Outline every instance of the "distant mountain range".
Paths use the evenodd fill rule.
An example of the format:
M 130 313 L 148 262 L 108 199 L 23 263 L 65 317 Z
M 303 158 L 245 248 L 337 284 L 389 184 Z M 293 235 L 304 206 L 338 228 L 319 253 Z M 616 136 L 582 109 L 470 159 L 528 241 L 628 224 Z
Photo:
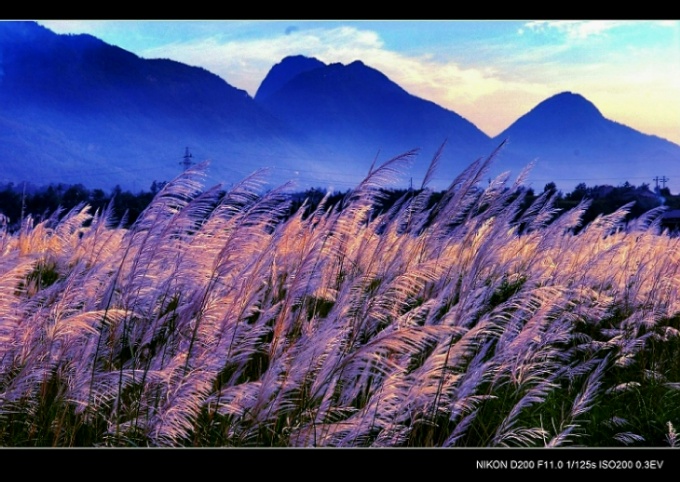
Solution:
M 88 35 L 58 35 L 34 22 L 0 22 L 0 151 L 3 157 L 0 183 L 29 181 L 36 184 L 77 183 L 108 189 L 117 184 L 132 190 L 147 189 L 154 180 L 169 180 L 181 172 L 183 155 L 188 146 L 195 161 L 210 159 L 210 182 L 235 183 L 260 167 L 269 167 L 272 184 L 295 180 L 300 188 L 315 187 L 351 188 L 365 176 L 374 160 L 379 163 L 415 148 L 420 150 L 410 170 L 403 173 L 401 184 L 419 185 L 435 152 L 446 141 L 439 168 L 431 187 L 444 188 L 471 162 L 490 153 L 507 139 L 488 176 L 509 170 L 514 177 L 534 159 L 538 160 L 528 181 L 538 190 L 552 180 L 562 189 L 570 189 L 577 183 L 597 184 L 618 183 L 628 175 L 632 184 L 651 183 L 654 176 L 680 173 L 680 146 L 655 136 L 646 135 L 603 117 L 594 105 L 578 94 L 564 92 L 545 100 L 493 139 L 457 113 L 412 95 L 378 71 L 357 60 L 349 64 L 325 64 L 317 59 L 300 56 L 287 57 L 272 67 L 253 98 L 204 69 L 165 59 L 145 59 Z

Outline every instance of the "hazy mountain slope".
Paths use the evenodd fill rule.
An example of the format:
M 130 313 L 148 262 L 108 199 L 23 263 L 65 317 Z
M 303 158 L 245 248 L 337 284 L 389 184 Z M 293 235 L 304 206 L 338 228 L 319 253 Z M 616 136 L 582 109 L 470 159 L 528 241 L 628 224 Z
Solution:
M 0 98 L 0 123 L 3 127 L 2 137 L 13 155 L 5 160 L 13 165 L 0 176 L 0 180 L 34 179 L 39 171 L 45 182 L 84 180 L 92 184 L 108 186 L 114 182 L 145 189 L 153 179 L 168 179 L 180 173 L 179 163 L 186 147 L 190 147 L 196 160 L 212 159 L 215 176 L 239 180 L 260 165 L 303 156 L 289 140 L 286 127 L 262 108 L 244 91 L 233 87 L 217 76 L 203 69 L 164 59 L 147 60 L 88 35 L 57 35 L 33 22 L 0 22 L 0 51 L 2 63 Z
M 449 140 L 437 178 L 440 185 L 448 184 L 456 174 L 477 158 L 488 154 L 491 148 L 488 136 L 464 118 L 429 101 L 411 95 L 380 72 L 358 61 L 345 65 L 338 63 L 303 70 L 277 89 L 269 90 L 268 95 L 257 95 L 256 99 L 262 106 L 300 131 L 306 133 L 317 146 L 324 148 L 324 154 L 333 160 L 347 156 L 357 159 L 384 160 L 414 148 L 420 149 L 419 158 L 411 173 L 415 182 L 419 182 L 432 156 L 442 144 Z M 300 56 L 286 58 L 274 68 L 262 83 L 269 85 L 277 82 L 270 80 L 282 71 L 294 72 L 301 61 Z M 312 58 L 308 65 L 319 65 Z
M 515 169 L 532 159 L 536 159 L 537 163 L 532 177 L 541 189 L 545 183 L 552 181 L 568 189 L 581 182 L 591 185 L 600 184 L 621 184 L 624 177 L 632 184 L 651 183 L 655 176 L 675 177 L 676 185 L 680 185 L 680 146 L 656 136 L 647 135 L 604 117 L 592 103 L 579 94 L 564 92 L 548 98 L 520 118 L 494 139 L 495 143 L 507 139 L 507 145 L 500 157 L 502 163 Z

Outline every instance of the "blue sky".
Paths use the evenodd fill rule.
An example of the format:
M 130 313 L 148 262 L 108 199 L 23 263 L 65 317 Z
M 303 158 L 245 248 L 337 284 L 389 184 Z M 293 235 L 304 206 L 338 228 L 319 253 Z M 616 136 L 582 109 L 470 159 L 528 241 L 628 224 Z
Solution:
M 604 116 L 648 134 L 654 134 L 680 144 L 680 20 L 599 20 L 587 21 L 493 20 L 434 21 L 416 20 L 362 21 L 316 20 L 209 20 L 205 21 L 75 20 L 38 21 L 58 33 L 89 33 L 145 58 L 167 58 L 204 68 L 220 76 L 230 84 L 253 95 L 271 67 L 286 56 L 300 54 L 315 57 L 326 63 L 348 63 L 358 59 L 382 72 L 412 94 L 432 101 L 465 117 L 493 137 L 546 98 L 563 91 L 579 93 L 595 104 Z

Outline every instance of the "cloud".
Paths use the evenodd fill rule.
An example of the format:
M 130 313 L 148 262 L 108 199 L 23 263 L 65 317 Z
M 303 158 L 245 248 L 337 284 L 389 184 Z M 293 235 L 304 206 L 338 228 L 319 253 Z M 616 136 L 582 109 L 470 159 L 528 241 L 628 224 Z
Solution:
M 332 29 L 310 29 L 302 31 L 296 28 L 288 27 L 283 34 L 243 40 L 229 40 L 225 42 L 218 36 L 180 43 L 173 43 L 157 48 L 141 51 L 140 55 L 149 58 L 165 57 L 192 65 L 199 65 L 219 75 L 233 85 L 246 90 L 253 95 L 270 68 L 286 56 L 299 54 L 313 56 L 325 62 L 340 61 L 347 58 L 358 59 L 363 53 L 381 48 L 381 43 L 376 33 L 363 31 L 348 27 L 340 27 Z
M 148 58 L 161 57 L 170 58 L 192 65 L 199 65 L 219 75 L 232 85 L 245 90 L 253 95 L 272 66 L 287 56 L 300 54 L 316 58 L 327 64 L 338 62 L 346 64 L 359 60 L 383 73 L 410 93 L 439 104 L 462 115 L 484 129 L 484 119 L 483 110 L 494 106 L 482 106 L 484 99 L 498 99 L 500 92 L 512 92 L 518 98 L 538 99 L 547 91 L 543 88 L 530 82 L 514 82 L 500 77 L 498 71 L 489 67 L 461 67 L 459 63 L 451 60 L 434 60 L 432 55 L 411 56 L 387 49 L 381 37 L 374 31 L 345 26 L 333 28 L 300 29 L 289 27 L 281 34 L 249 40 L 232 40 L 224 42 L 217 36 L 197 41 L 170 44 L 163 47 L 142 51 L 141 55 Z M 496 113 L 489 124 L 493 130 L 500 130 L 522 113 L 519 106 L 506 115 Z
M 126 40 L 141 38 L 140 46 L 154 40 L 156 47 L 137 48 L 134 53 L 147 58 L 168 58 L 207 69 L 223 78 L 232 85 L 253 95 L 272 66 L 288 55 L 308 55 L 327 63 L 361 61 L 383 73 L 413 95 L 432 101 L 463 116 L 490 135 L 496 135 L 548 96 L 567 90 L 580 93 L 596 104 L 606 116 L 646 132 L 659 134 L 678 142 L 678 121 L 669 121 L 668 111 L 679 112 L 678 62 L 680 22 L 675 21 L 536 21 L 523 23 L 521 28 L 504 35 L 496 27 L 480 23 L 478 34 L 456 40 L 455 44 L 420 48 L 418 53 L 399 52 L 389 46 L 379 34 L 363 25 L 321 26 L 317 23 L 249 22 L 229 23 L 229 29 L 219 22 L 178 23 L 172 34 L 173 42 L 159 46 L 159 31 L 168 32 L 167 24 L 150 23 L 155 34 L 142 33 L 142 25 L 115 26 L 112 22 L 92 21 L 41 22 L 57 31 L 88 31 L 96 35 L 108 28 L 110 32 L 125 27 Z M 396 26 L 389 39 L 402 34 Z M 655 125 L 654 129 L 642 125 L 642 120 Z M 658 122 L 667 122 L 665 133 Z M 180 32 L 186 39 L 177 42 Z
M 526 23 L 524 27 L 530 31 L 537 33 L 543 33 L 556 32 L 564 34 L 571 39 L 584 39 L 593 36 L 601 35 L 612 29 L 617 28 L 630 22 L 631 21 L 601 20 L 561 20 L 557 21 L 533 21 Z
M 661 27 L 677 29 L 680 25 L 679 20 L 567 20 L 553 20 L 549 21 L 534 21 L 528 22 L 521 28 L 517 31 L 521 36 L 528 31 L 538 34 L 548 34 L 555 33 L 565 35 L 568 40 L 581 40 L 604 35 L 610 31 L 624 27 L 628 27 L 637 28 L 643 26 Z
M 107 28 L 106 22 L 104 22 L 97 20 L 45 20 L 37 22 L 56 33 L 62 34 L 65 33 L 71 33 L 88 32 L 93 35 L 97 35 L 98 32 Z

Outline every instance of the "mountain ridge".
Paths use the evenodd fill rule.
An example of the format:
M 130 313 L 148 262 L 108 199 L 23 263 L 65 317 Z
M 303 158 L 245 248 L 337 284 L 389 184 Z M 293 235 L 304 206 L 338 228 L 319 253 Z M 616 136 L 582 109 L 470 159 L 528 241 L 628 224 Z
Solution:
M 212 182 L 236 183 L 260 167 L 268 167 L 275 183 L 292 179 L 302 186 L 352 187 L 366 174 L 370 165 L 418 148 L 418 157 L 402 178 L 420 181 L 438 147 L 446 143 L 433 188 L 443 188 L 475 159 L 487 156 L 506 139 L 489 176 L 508 170 L 515 176 L 534 159 L 539 160 L 529 179 L 535 189 L 548 182 L 597 181 L 613 174 L 630 177 L 631 183 L 661 175 L 680 178 L 680 146 L 662 138 L 642 133 L 604 117 L 593 103 L 575 92 L 563 91 L 536 105 L 498 135 L 491 138 L 464 117 L 433 102 L 411 94 L 381 72 L 357 60 L 346 65 L 339 63 L 326 64 L 313 57 L 287 56 L 271 68 L 253 97 L 207 70 L 167 59 L 145 59 L 87 34 L 58 35 L 34 22 L 0 22 L 0 144 L 6 159 L 0 183 L 41 179 L 45 182 L 79 182 L 95 187 L 110 188 L 112 183 L 144 189 L 154 180 L 167 180 L 179 174 L 182 154 L 188 146 L 197 160 L 211 159 Z
M 489 137 L 467 119 L 428 100 L 412 95 L 381 72 L 366 65 L 360 59 L 344 65 L 340 63 L 323 64 L 292 75 L 266 96 L 255 96 L 262 106 L 301 132 L 305 132 L 314 144 L 329 146 L 325 154 L 336 159 L 344 154 L 364 158 L 380 155 L 383 161 L 417 147 L 426 159 L 418 159 L 409 173 L 410 177 L 423 178 L 430 159 L 443 143 L 447 142 L 438 176 L 441 180 L 439 186 L 444 187 L 471 162 L 492 150 Z M 285 58 L 270 71 L 263 81 L 263 85 L 269 82 L 270 76 L 282 70 L 293 72 L 300 59 L 296 56 Z

